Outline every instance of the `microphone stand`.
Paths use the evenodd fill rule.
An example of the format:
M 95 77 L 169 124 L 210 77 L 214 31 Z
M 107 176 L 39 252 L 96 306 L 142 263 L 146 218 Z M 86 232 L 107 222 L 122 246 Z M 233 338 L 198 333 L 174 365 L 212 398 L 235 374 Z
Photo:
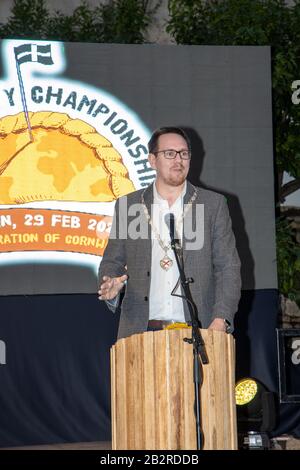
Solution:
M 201 427 L 201 411 L 200 388 L 203 382 L 203 374 L 201 362 L 204 364 L 208 364 L 208 358 L 206 353 L 205 346 L 200 330 L 201 326 L 197 313 L 197 308 L 192 298 L 189 286 L 190 283 L 194 282 L 193 278 L 186 278 L 183 267 L 183 263 L 180 261 L 179 252 L 181 248 L 179 241 L 174 238 L 174 231 L 170 229 L 171 247 L 174 253 L 180 276 L 181 285 L 184 293 L 184 297 L 187 301 L 191 318 L 192 332 L 192 338 L 184 338 L 184 341 L 193 344 L 193 375 L 195 398 L 196 429 L 197 445 L 197 450 L 202 450 L 203 446 L 203 433 Z

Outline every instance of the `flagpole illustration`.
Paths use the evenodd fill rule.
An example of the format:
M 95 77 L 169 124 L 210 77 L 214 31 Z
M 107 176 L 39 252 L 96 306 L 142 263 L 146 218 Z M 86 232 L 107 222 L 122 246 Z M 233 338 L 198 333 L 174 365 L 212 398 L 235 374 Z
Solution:
M 22 103 L 28 130 L 30 139 L 31 142 L 35 141 L 34 140 L 32 130 L 29 117 L 27 105 L 26 98 L 23 81 L 21 73 L 20 66 L 16 56 L 16 65 L 18 78 Z
M 53 61 L 51 55 L 51 45 L 24 44 L 14 48 L 15 58 L 18 78 L 21 98 L 24 113 L 31 143 L 34 141 L 27 105 L 25 90 L 21 70 L 21 64 L 27 62 L 36 62 L 40 63 L 44 65 L 52 65 Z

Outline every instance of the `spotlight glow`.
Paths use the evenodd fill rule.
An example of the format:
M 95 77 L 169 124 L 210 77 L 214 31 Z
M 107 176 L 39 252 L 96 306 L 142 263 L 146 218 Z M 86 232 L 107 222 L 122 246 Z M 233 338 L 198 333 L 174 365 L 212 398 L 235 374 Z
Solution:
M 239 381 L 236 385 L 235 390 L 236 404 L 241 406 L 242 405 L 248 404 L 255 396 L 257 392 L 258 388 L 257 383 L 252 379 L 246 378 L 248 379 L 243 379 Z

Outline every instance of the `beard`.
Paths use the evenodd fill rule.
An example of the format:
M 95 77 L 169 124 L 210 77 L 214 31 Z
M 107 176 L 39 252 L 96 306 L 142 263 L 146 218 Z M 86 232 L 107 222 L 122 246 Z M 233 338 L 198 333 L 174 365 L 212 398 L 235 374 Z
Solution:
M 175 187 L 180 186 L 184 183 L 186 179 L 184 175 L 181 175 L 176 178 L 174 177 L 167 178 L 169 179 L 165 181 L 168 185 L 173 186 Z
M 185 182 L 187 175 L 183 168 L 180 172 L 170 172 L 170 174 L 164 179 L 165 183 L 169 185 L 175 187 L 180 186 Z

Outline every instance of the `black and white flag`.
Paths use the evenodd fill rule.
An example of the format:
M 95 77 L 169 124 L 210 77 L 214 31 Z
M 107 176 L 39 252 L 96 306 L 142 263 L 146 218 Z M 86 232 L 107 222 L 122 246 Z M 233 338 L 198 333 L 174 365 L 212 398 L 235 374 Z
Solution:
M 16 62 L 20 65 L 26 62 L 35 62 L 40 63 L 46 65 L 51 65 L 54 63 L 52 59 L 51 52 L 51 45 L 24 44 L 13 48 L 14 49 Z

